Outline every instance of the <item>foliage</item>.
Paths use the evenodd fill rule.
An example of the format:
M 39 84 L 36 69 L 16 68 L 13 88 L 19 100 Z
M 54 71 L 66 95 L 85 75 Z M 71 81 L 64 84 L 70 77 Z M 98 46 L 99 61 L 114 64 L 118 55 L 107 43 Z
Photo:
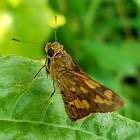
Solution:
M 8 57 L 1 58 L 0 63 L 1 70 L 0 77 L 0 103 L 1 111 L 0 116 L 2 120 L 11 119 L 10 114 L 14 105 L 19 109 L 13 111 L 14 121 L 23 120 L 40 122 L 39 117 L 39 111 L 48 97 L 52 91 L 51 80 L 46 80 L 45 76 L 42 71 L 38 79 L 17 85 L 11 85 L 12 82 L 19 81 L 33 77 L 42 65 L 40 62 L 26 59 L 21 57 L 9 56 L 9 54 L 13 54 L 30 58 L 38 58 L 45 55 L 44 47 L 47 42 L 54 42 L 54 15 L 58 15 L 57 39 L 60 44 L 64 45 L 64 49 L 70 54 L 73 59 L 89 76 L 105 85 L 113 90 L 118 94 L 122 96 L 125 101 L 125 106 L 117 112 L 125 117 L 138 121 L 140 121 L 140 55 L 140 44 L 139 46 L 140 38 L 140 5 L 139 0 L 104 0 L 58 0 L 15 0 L 0 0 L 0 56 L 8 56 Z M 31 42 L 38 42 L 42 44 L 23 43 L 11 41 L 12 38 L 15 38 Z M 55 103 L 60 103 L 60 95 L 56 94 Z M 53 114 L 57 109 L 53 110 L 55 111 L 49 110 L 49 114 Z M 23 110 L 28 113 L 17 112 Z M 65 112 L 62 112 L 62 117 L 65 116 Z M 9 125 L 14 126 L 10 120 Z M 13 64 L 13 69 L 8 65 Z M 0 134 L 0 135 L 0 136 L 4 136 L 4 132 Z M 50 102 L 48 105 L 54 106 Z M 127 122 L 132 122 L 127 118 Z M 2 124 L 6 124 L 6 122 L 2 122 Z M 19 65 L 14 66 L 14 63 Z M 42 80 L 40 80 L 41 75 L 42 75 Z M 26 65 L 28 61 L 30 64 Z M 28 72 L 24 71 L 26 68 Z M 22 98 L 19 98 L 20 94 Z M 18 103 L 18 97 L 20 100 Z
M 64 106 L 61 97 L 60 93 L 56 93 L 47 105 L 45 109 L 42 113 L 40 112 L 46 100 L 50 95 L 53 90 L 51 85 L 53 84 L 50 79 L 46 77 L 45 72 L 42 71 L 36 79 L 26 82 L 18 84 L 13 84 L 13 82 L 18 81 L 16 82 L 26 79 L 34 74 L 41 67 L 42 63 L 38 61 L 32 60 L 25 58 L 14 56 L 9 56 L 5 57 L 0 57 L 0 73 L 3 73 L 0 80 L 0 126 L 0 139 L 6 140 L 7 139 L 69 139 L 93 139 L 102 140 L 113 139 L 117 140 L 128 139 L 138 139 L 140 136 L 140 125 L 139 123 L 123 117 L 116 113 L 96 114 L 89 117 L 76 123 L 71 123 L 64 110 Z

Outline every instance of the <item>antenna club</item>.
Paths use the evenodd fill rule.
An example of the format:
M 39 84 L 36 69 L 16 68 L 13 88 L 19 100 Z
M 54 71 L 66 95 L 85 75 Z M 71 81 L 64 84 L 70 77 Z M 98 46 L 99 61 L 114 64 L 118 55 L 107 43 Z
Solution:
M 23 42 L 17 39 L 13 38 L 10 40 L 18 41 L 19 42 Z

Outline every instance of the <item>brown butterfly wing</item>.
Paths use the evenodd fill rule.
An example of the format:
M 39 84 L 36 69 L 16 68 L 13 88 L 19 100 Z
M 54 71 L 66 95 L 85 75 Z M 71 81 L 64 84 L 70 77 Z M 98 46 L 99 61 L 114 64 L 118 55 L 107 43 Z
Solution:
M 74 62 L 73 69 L 74 70 L 65 69 L 65 71 L 63 71 L 63 75 L 60 79 L 61 84 L 60 84 L 59 88 L 62 95 L 62 99 L 63 99 L 66 112 L 72 122 L 76 122 L 78 120 L 88 116 L 89 115 L 93 113 L 105 113 L 114 111 L 120 108 L 124 105 L 124 102 L 122 98 L 118 95 L 108 88 L 93 80 L 76 64 Z
M 50 74 L 55 83 L 57 84 L 60 90 L 64 104 L 67 115 L 68 115 L 72 122 L 76 122 L 78 120 L 88 116 L 89 115 L 93 113 L 102 113 L 111 112 L 120 108 L 124 105 L 124 102 L 122 98 L 118 95 L 108 88 L 93 80 L 74 62 L 73 62 L 71 57 L 65 52 L 67 51 L 61 51 L 63 52 L 59 53 L 52 58 L 50 62 Z

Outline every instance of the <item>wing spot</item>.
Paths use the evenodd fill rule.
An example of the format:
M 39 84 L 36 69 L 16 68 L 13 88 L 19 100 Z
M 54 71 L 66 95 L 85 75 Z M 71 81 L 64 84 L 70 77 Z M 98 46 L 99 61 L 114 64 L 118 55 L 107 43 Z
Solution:
M 100 87 L 100 84 L 92 80 L 84 80 L 87 85 L 91 88 L 95 88 Z
M 83 103 L 87 110 L 91 107 L 90 106 L 86 100 L 82 100 Z
M 73 104 L 74 106 L 74 102 L 72 101 L 68 103 L 72 106 Z
M 74 87 L 70 87 L 70 89 L 72 92 L 76 92 L 76 89 Z
M 76 99 L 80 106 L 80 108 L 84 109 L 85 108 L 81 101 L 77 98 L 78 99 Z
M 74 105 L 77 109 L 82 109 L 86 108 L 88 110 L 90 107 L 89 103 L 85 100 L 80 101 L 78 98 L 68 103 L 72 106 Z
M 75 85 L 77 84 L 73 81 L 69 80 L 69 83 L 73 85 Z
M 85 76 L 77 72 L 75 72 L 76 75 L 80 77 L 85 78 Z
M 97 103 L 109 105 L 112 105 L 114 103 L 111 101 L 107 101 L 106 99 L 102 99 L 100 96 L 96 95 L 96 99 L 94 101 Z
M 74 103 L 77 109 L 81 108 L 77 100 L 74 100 Z
M 87 94 L 88 92 L 85 88 L 80 86 L 80 90 L 82 93 Z
M 113 92 L 109 90 L 105 90 L 104 92 L 105 96 L 109 98 L 110 100 L 112 98 Z

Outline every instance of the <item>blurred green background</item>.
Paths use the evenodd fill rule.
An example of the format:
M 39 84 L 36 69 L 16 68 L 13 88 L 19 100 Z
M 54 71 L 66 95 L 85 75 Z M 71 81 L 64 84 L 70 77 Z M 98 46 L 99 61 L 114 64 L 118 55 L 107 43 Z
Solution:
M 90 76 L 113 90 L 121 96 L 122 96 L 125 101 L 125 106 L 121 109 L 117 111 L 122 115 L 137 121 L 140 121 L 140 44 L 140 0 L 82 0 L 21 0 L 0 0 L 0 53 L 4 56 L 12 54 L 32 58 L 38 58 L 45 55 L 44 47 L 46 42 L 55 42 L 54 29 L 54 16 L 58 15 L 58 20 L 57 37 L 60 44 L 64 45 L 64 49 L 68 52 L 76 63 Z M 11 41 L 12 38 L 15 38 L 26 41 L 43 43 L 42 45 L 34 44 L 29 44 Z

